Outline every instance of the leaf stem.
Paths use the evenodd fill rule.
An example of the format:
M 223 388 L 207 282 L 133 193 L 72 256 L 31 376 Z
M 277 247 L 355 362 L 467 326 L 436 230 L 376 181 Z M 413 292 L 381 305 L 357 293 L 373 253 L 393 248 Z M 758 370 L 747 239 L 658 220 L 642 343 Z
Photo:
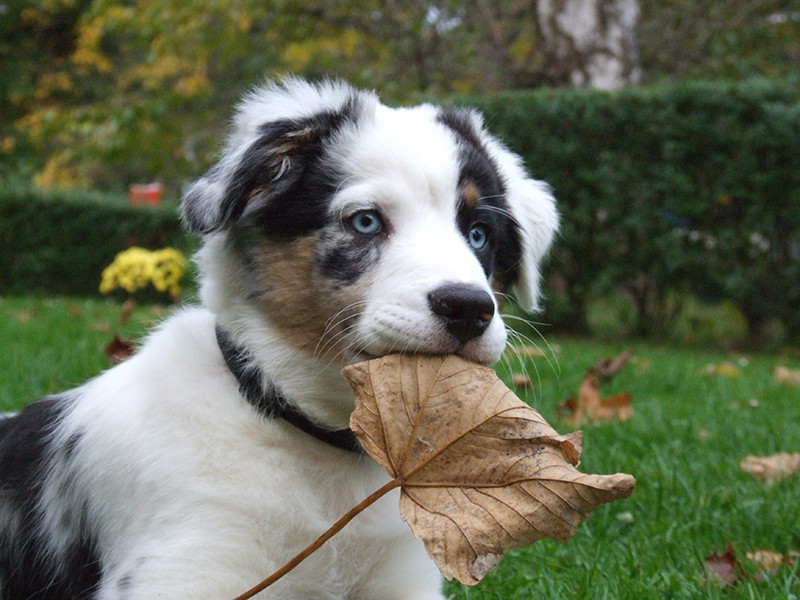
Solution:
M 318 538 L 283 566 L 261 582 L 246 592 L 238 596 L 233 600 L 248 600 L 274 583 L 292 570 L 348 524 L 352 519 L 387 493 L 403 484 L 404 480 L 400 475 L 371 494 L 351 509 Z

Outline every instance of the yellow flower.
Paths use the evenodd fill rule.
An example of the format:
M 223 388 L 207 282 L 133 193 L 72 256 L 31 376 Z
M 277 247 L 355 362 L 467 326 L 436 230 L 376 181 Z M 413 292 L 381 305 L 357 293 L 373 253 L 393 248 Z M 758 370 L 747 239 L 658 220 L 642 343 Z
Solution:
M 167 292 L 172 296 L 178 296 L 181 291 L 180 281 L 187 265 L 187 261 L 184 255 L 174 248 L 168 248 L 152 251 L 137 247 L 131 247 L 117 255 L 112 263 L 102 271 L 99 291 L 104 295 L 116 289 L 122 289 L 132 294 L 151 285 L 159 292 Z

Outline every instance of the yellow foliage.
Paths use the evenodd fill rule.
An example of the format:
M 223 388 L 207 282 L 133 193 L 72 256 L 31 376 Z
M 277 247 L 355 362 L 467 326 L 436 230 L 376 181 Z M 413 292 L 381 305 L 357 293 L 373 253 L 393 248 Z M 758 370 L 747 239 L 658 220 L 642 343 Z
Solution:
M 60 92 L 68 92 L 74 90 L 74 82 L 68 73 L 61 71 L 44 73 L 39 77 L 34 95 L 35 99 L 41 101 L 51 97 L 53 93 Z
M 69 151 L 55 152 L 48 160 L 43 169 L 33 177 L 33 181 L 34 185 L 42 189 L 70 189 L 78 187 L 87 187 L 88 182 L 83 180 L 80 176 L 77 169 L 73 163 L 73 157 Z
M 95 69 L 100 73 L 108 73 L 112 70 L 113 66 L 112 62 L 104 55 L 100 48 L 103 36 L 102 23 L 98 18 L 92 22 L 80 27 L 75 51 L 73 52 L 72 59 L 75 64 L 80 67 L 91 67 Z
M 153 251 L 137 247 L 131 247 L 117 255 L 112 263 L 102 272 L 99 290 L 102 294 L 107 294 L 116 289 L 122 289 L 131 294 L 152 284 L 157 291 L 167 293 L 171 296 L 177 296 L 182 292 L 180 283 L 188 261 L 179 250 L 169 247 Z
M 195 73 L 193 68 L 187 61 L 176 55 L 167 54 L 159 56 L 153 63 L 146 63 L 136 64 L 124 74 L 120 76 L 120 81 L 124 86 L 140 84 L 146 89 L 155 90 L 161 88 L 168 79 L 187 77 L 191 78 L 197 76 L 205 79 L 203 75 Z M 199 90 L 199 82 L 194 82 L 186 85 L 189 91 L 191 85 L 197 85 Z
M 514 41 L 509 48 L 509 54 L 515 65 L 522 66 L 530 63 L 532 55 L 534 51 L 534 38 L 530 35 L 522 35 Z
M 193 74 L 179 78 L 173 87 L 175 92 L 185 97 L 189 98 L 197 95 L 209 89 L 210 83 L 205 75 L 201 73 L 195 73 Z
M 0 137 L 0 153 L 5 154 L 9 154 L 13 153 L 16 148 L 17 143 L 17 139 L 12 136 L 7 136 L 3 137 Z
M 242 12 L 235 16 L 236 24 L 240 31 L 245 32 L 249 32 L 252 26 L 252 18 L 246 12 Z
M 49 27 L 52 23 L 52 16 L 60 11 L 73 8 L 75 4 L 75 0 L 39 0 L 36 6 L 31 6 L 23 8 L 20 13 L 21 21 L 27 25 L 42 28 Z
M 354 57 L 363 43 L 362 35 L 354 28 L 347 28 L 334 37 L 317 38 L 302 42 L 291 43 L 287 45 L 282 54 L 282 59 L 292 71 L 301 71 L 308 67 L 312 62 L 316 62 L 321 58 L 333 58 L 350 59 Z
M 20 18 L 23 24 L 41 27 L 46 27 L 50 22 L 50 17 L 43 11 L 38 8 L 30 7 L 24 7 L 20 13 Z

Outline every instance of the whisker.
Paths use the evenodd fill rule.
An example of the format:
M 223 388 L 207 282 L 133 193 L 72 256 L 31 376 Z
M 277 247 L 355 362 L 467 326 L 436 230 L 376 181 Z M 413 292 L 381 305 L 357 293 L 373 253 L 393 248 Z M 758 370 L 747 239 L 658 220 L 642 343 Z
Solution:
M 348 320 L 359 317 L 364 312 L 357 311 L 338 319 L 339 316 L 349 311 L 354 311 L 358 308 L 366 305 L 367 301 L 358 301 L 348 305 L 336 313 L 327 320 L 323 331 L 312 354 L 316 357 L 321 354 L 324 355 L 322 351 L 334 340 L 342 334 L 341 331 L 332 337 L 328 337 L 328 333 L 335 328 L 340 326 Z
M 553 372 L 557 377 L 561 377 L 561 369 L 557 354 L 546 338 L 536 326 L 546 324 L 536 322 L 517 315 L 507 314 L 501 314 L 503 320 L 518 320 L 530 327 L 544 344 L 546 351 L 541 348 L 538 342 L 518 330 L 513 329 L 513 336 L 525 345 L 532 347 L 541 352 L 542 356 L 547 360 L 548 364 Z M 556 360 L 554 364 L 550 357 Z
M 346 339 L 347 335 L 357 327 L 357 323 L 353 323 L 341 329 L 334 335 L 327 339 L 318 352 L 316 349 L 314 355 L 318 360 L 332 363 L 355 344 L 354 340 L 346 343 L 344 348 L 340 350 L 332 357 L 328 358 L 329 354 L 334 351 L 342 340 Z M 355 314 L 342 320 L 339 324 L 343 323 L 350 318 L 355 318 L 361 315 Z

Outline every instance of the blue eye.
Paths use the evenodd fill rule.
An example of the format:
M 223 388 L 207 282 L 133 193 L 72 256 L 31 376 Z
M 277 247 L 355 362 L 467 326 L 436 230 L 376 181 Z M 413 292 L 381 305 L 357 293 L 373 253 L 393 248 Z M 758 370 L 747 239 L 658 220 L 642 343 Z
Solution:
M 380 214 L 374 210 L 364 210 L 356 213 L 350 218 L 349 223 L 353 230 L 362 235 L 374 235 L 382 231 L 383 227 L 383 223 Z
M 486 228 L 482 225 L 477 224 L 472 226 L 468 233 L 467 237 L 469 245 L 475 250 L 480 251 L 486 246 L 488 239 L 488 234 Z

